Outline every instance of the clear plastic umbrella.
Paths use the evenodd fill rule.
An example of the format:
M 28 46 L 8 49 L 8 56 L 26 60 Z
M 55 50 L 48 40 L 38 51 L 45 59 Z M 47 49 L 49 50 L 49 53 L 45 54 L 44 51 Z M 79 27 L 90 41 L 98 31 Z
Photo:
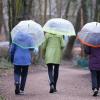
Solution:
M 85 24 L 81 30 L 78 34 L 77 38 L 84 44 L 92 47 L 100 47 L 100 23 L 96 22 L 92 22 Z
M 43 30 L 40 24 L 37 23 L 31 20 L 26 20 L 24 21 L 19 22 L 14 28 L 13 28 L 11 32 L 12 42 L 19 46 L 23 48 L 34 48 L 40 46 L 45 39 Z
M 59 35 L 66 35 L 66 34 L 70 36 L 75 35 L 75 32 L 74 27 L 70 21 L 60 18 L 55 18 L 51 19 L 45 23 L 44 27 L 43 28 L 44 32 L 46 32 Z

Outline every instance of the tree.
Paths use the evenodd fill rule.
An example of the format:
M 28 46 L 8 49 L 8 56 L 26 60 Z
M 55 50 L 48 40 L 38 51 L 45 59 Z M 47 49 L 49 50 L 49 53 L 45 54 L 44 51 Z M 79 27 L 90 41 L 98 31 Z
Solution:
M 1 32 L 3 21 L 3 7 L 2 0 L 0 0 L 0 34 Z
M 44 9 L 44 25 L 47 19 L 47 0 L 45 0 L 44 4 L 45 2 Z
M 95 21 L 96 21 L 100 22 L 100 0 L 96 0 L 96 4 L 95 13 L 95 19 L 94 17 Z
M 69 0 L 66 8 L 65 17 L 66 19 L 72 22 L 75 27 L 76 33 L 78 32 L 80 27 L 79 28 L 80 24 L 79 22 L 80 18 L 79 13 L 81 6 L 81 0 Z M 73 36 L 69 38 L 69 41 L 66 47 L 64 54 L 64 58 L 70 59 L 72 56 L 72 50 L 74 43 L 74 42 L 76 38 L 77 37 Z
M 33 0 L 8 0 L 8 7 L 9 11 L 8 9 L 9 21 L 9 32 L 10 33 L 12 29 L 19 21 L 23 20 L 30 19 L 31 11 L 32 4 Z M 9 34 L 10 38 L 10 42 L 11 42 L 11 38 L 10 34 Z

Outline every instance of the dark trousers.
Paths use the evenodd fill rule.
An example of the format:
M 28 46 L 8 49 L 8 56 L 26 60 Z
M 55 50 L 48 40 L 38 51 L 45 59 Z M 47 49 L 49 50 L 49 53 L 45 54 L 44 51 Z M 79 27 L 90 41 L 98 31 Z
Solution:
M 47 64 L 48 68 L 48 72 L 50 83 L 50 85 L 53 84 L 55 89 L 56 89 L 57 79 L 58 81 L 59 69 L 59 64 L 53 64 L 49 63 L 51 64 Z
M 14 65 L 14 76 L 15 84 L 19 84 L 20 86 L 20 88 L 23 92 L 24 91 L 26 80 L 28 72 L 28 68 L 29 66 L 28 65 L 26 66 Z
M 98 91 L 100 87 L 100 71 L 92 70 L 91 69 L 91 74 L 92 86 L 92 90 L 94 90 L 96 88 Z

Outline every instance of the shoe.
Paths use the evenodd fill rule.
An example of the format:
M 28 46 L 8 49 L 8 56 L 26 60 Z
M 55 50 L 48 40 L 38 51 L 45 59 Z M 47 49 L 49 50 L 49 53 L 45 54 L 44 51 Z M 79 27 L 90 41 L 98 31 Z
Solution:
M 24 91 L 20 90 L 20 94 L 23 95 L 24 95 Z
M 17 82 L 15 85 L 15 93 L 16 95 L 20 94 L 19 85 Z
M 15 88 L 15 93 L 16 95 L 20 94 L 20 91 L 16 89 Z
M 57 89 L 54 88 L 54 92 L 57 92 Z
M 98 92 L 98 91 L 99 90 L 95 89 L 94 88 L 93 93 L 94 91 L 93 96 L 97 96 Z
M 54 88 L 53 83 L 51 86 L 50 84 L 50 89 L 49 93 L 53 93 L 54 92 Z

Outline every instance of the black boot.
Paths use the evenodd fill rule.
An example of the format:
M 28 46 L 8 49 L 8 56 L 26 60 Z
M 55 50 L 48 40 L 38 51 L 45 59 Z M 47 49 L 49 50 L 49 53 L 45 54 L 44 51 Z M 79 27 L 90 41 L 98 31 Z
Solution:
M 57 92 L 56 86 L 56 82 L 54 82 L 54 92 Z
M 52 84 L 50 84 L 50 89 L 49 93 L 53 93 L 54 91 L 54 85 Z
M 57 92 L 57 90 L 55 86 L 54 88 L 54 92 Z
M 15 83 L 15 93 L 16 95 L 20 94 L 19 83 Z

